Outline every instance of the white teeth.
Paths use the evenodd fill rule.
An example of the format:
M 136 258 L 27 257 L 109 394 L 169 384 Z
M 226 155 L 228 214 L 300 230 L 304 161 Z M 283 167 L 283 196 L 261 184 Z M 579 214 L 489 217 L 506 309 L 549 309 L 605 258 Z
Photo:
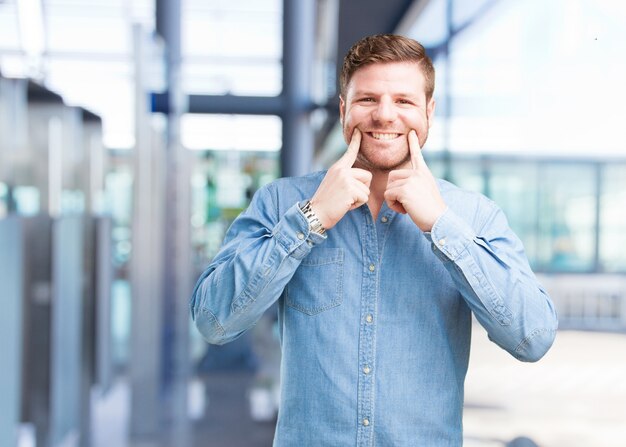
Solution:
M 396 133 L 371 133 L 372 137 L 379 140 L 391 140 L 396 138 L 400 135 Z

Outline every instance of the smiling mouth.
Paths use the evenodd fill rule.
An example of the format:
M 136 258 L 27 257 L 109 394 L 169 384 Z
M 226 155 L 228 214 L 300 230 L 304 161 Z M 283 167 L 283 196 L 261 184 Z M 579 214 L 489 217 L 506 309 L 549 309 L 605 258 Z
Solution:
M 399 137 L 402 134 L 398 133 L 386 133 L 372 132 L 368 132 L 368 135 L 377 140 L 384 140 L 382 141 L 392 140 Z

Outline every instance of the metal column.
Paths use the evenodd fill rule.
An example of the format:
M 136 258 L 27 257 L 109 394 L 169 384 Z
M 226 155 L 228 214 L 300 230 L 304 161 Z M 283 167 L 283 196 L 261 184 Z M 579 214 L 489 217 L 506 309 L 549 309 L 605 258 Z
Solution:
M 165 281 L 165 300 L 164 304 L 165 316 L 163 320 L 165 335 L 163 350 L 164 361 L 163 366 L 164 392 L 165 404 L 168 409 L 168 417 L 172 424 L 170 434 L 172 443 L 184 447 L 190 443 L 190 427 L 187 415 L 187 387 L 191 370 L 189 350 L 189 309 L 188 304 L 194 281 L 191 262 L 190 207 L 190 153 L 181 145 L 180 130 L 181 115 L 187 111 L 187 99 L 182 90 L 181 73 L 182 69 L 181 24 L 182 17 L 181 2 L 166 0 L 157 0 L 157 32 L 165 40 L 167 75 L 166 84 L 168 89 L 169 107 L 167 130 L 167 142 L 166 199 L 165 208 L 166 230 L 164 234 L 165 253 L 163 274 Z
M 4 397 L 0 401 L 0 445 L 7 446 L 17 445 L 18 426 L 21 419 L 22 355 L 23 346 L 22 339 L 23 287 L 23 253 L 21 244 L 22 232 L 18 218 L 13 217 L 0 220 L 0 282 L 2 289 L 0 293 L 3 310 L 0 314 L 0 352 L 2 352 L 4 365 L 0 370 L 0 395 Z
M 283 0 L 283 87 L 284 107 L 282 117 L 282 133 L 281 170 L 282 176 L 302 175 L 310 172 L 313 158 L 313 146 L 314 136 L 309 120 L 310 114 L 313 108 L 311 97 L 312 88 L 311 83 L 315 51 L 315 30 L 316 4 L 315 0 Z
M 189 443 L 189 426 L 187 418 L 187 384 L 190 372 L 188 302 L 193 286 L 190 239 L 190 211 L 189 154 L 180 143 L 180 117 L 188 108 L 180 87 L 181 55 L 181 3 L 176 1 L 156 0 L 156 28 L 165 45 L 166 93 L 154 96 L 163 100 L 163 110 L 167 115 L 167 128 L 163 148 L 159 136 L 151 135 L 148 103 L 148 86 L 145 80 L 145 64 L 138 60 L 137 113 L 136 209 L 133 232 L 134 271 L 133 310 L 133 343 L 132 374 L 133 402 L 131 413 L 131 432 L 133 437 L 155 442 L 169 435 L 174 440 L 172 445 L 183 447 Z M 146 57 L 147 51 L 140 46 L 146 39 L 138 29 L 136 35 L 138 57 Z
M 149 40 L 141 27 L 137 24 L 134 28 L 135 80 L 135 91 L 136 141 L 134 159 L 134 208 L 132 234 L 133 251 L 131 265 L 132 291 L 132 320 L 130 369 L 130 382 L 132 393 L 130 423 L 130 434 L 133 439 L 141 438 L 145 442 L 157 441 L 161 424 L 160 382 L 161 372 L 161 326 L 163 295 L 161 280 L 162 259 L 161 240 L 163 220 L 162 213 L 163 190 L 159 172 L 162 162 L 162 154 L 155 146 L 150 127 L 148 101 L 146 91 L 147 59 Z

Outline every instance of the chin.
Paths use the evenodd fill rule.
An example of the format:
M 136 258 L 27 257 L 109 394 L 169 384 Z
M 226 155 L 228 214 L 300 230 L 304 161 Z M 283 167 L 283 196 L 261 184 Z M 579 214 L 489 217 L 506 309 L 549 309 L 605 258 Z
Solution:
M 373 159 L 369 157 L 360 157 L 359 161 L 366 169 L 380 171 L 390 171 L 398 169 L 402 167 L 407 164 L 410 160 L 410 156 L 407 154 L 403 159 L 389 160 L 379 160 Z

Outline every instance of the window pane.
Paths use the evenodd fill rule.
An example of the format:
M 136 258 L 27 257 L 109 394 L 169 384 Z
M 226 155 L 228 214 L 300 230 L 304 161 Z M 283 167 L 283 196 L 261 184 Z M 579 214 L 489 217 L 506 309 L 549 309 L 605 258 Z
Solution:
M 426 47 L 435 46 L 444 41 L 447 37 L 447 25 L 446 21 L 447 7 L 447 0 L 432 0 L 426 2 L 426 6 L 419 16 L 416 22 L 408 32 L 408 36 L 416 39 Z
M 573 165 L 551 164 L 541 166 L 539 173 L 540 185 L 538 222 L 539 228 L 538 253 L 538 263 L 541 269 L 559 271 L 588 271 L 594 268 L 596 216 L 596 196 L 595 165 Z
M 245 60 L 223 61 L 215 60 L 211 63 L 189 60 L 183 65 L 182 82 L 183 87 L 188 94 L 198 94 L 221 95 L 229 94 L 245 96 L 276 96 L 280 94 L 282 89 L 282 66 L 279 60 L 266 60 L 255 58 L 249 58 Z
M 278 0 L 260 0 L 254 1 L 244 0 L 220 1 L 186 0 L 183 4 L 182 51 L 183 55 L 182 76 L 183 80 L 182 85 L 185 93 L 206 94 L 220 94 L 274 96 L 280 94 L 282 78 L 281 62 L 282 56 L 282 2 Z
M 484 176 L 482 170 L 482 166 L 481 159 L 477 157 L 469 159 L 455 159 L 451 165 L 451 181 L 458 186 L 465 189 L 481 193 L 485 192 Z
M 488 182 L 488 194 L 503 210 L 513 230 L 523 242 L 527 255 L 532 266 L 536 267 L 538 263 L 538 241 L 537 226 L 538 194 L 538 169 L 536 163 L 526 162 L 502 162 L 492 162 Z
M 282 144 L 282 120 L 276 116 L 227 115 L 215 114 L 211 115 L 195 114 L 187 114 L 182 116 L 181 125 L 181 137 L 183 145 L 189 149 L 204 150 L 210 149 L 215 150 L 275 151 L 279 151 Z
M 494 7 L 451 41 L 449 72 L 452 114 L 448 147 L 451 151 L 537 154 L 582 155 L 621 154 L 626 144 L 626 134 L 621 131 L 621 125 L 626 119 L 626 89 L 621 87 L 626 76 L 626 28 L 624 19 L 626 11 L 624 2 L 588 0 L 555 0 L 548 2 L 540 0 L 493 2 Z M 455 1 L 455 21 L 472 16 L 481 1 L 467 9 Z M 422 21 L 421 17 L 412 36 L 427 43 L 429 34 L 417 32 Z M 437 90 L 444 86 L 446 77 L 437 72 Z M 593 86 L 593 94 L 585 94 L 580 90 L 583 85 Z M 441 2 L 430 2 L 424 14 Z M 433 18 L 432 28 L 441 23 L 442 18 Z M 599 111 L 603 113 L 586 113 L 582 111 Z
M 204 151 L 195 153 L 196 159 L 193 164 L 193 171 L 191 180 L 192 200 L 191 226 L 195 268 L 198 275 L 216 254 L 222 243 L 225 233 L 233 219 L 247 206 L 254 193 L 262 186 L 277 178 L 279 170 L 279 153 L 258 151 L 254 152 L 238 151 Z
M 626 165 L 618 165 L 606 166 L 603 171 L 600 217 L 600 263 L 604 271 L 613 272 L 626 272 Z

